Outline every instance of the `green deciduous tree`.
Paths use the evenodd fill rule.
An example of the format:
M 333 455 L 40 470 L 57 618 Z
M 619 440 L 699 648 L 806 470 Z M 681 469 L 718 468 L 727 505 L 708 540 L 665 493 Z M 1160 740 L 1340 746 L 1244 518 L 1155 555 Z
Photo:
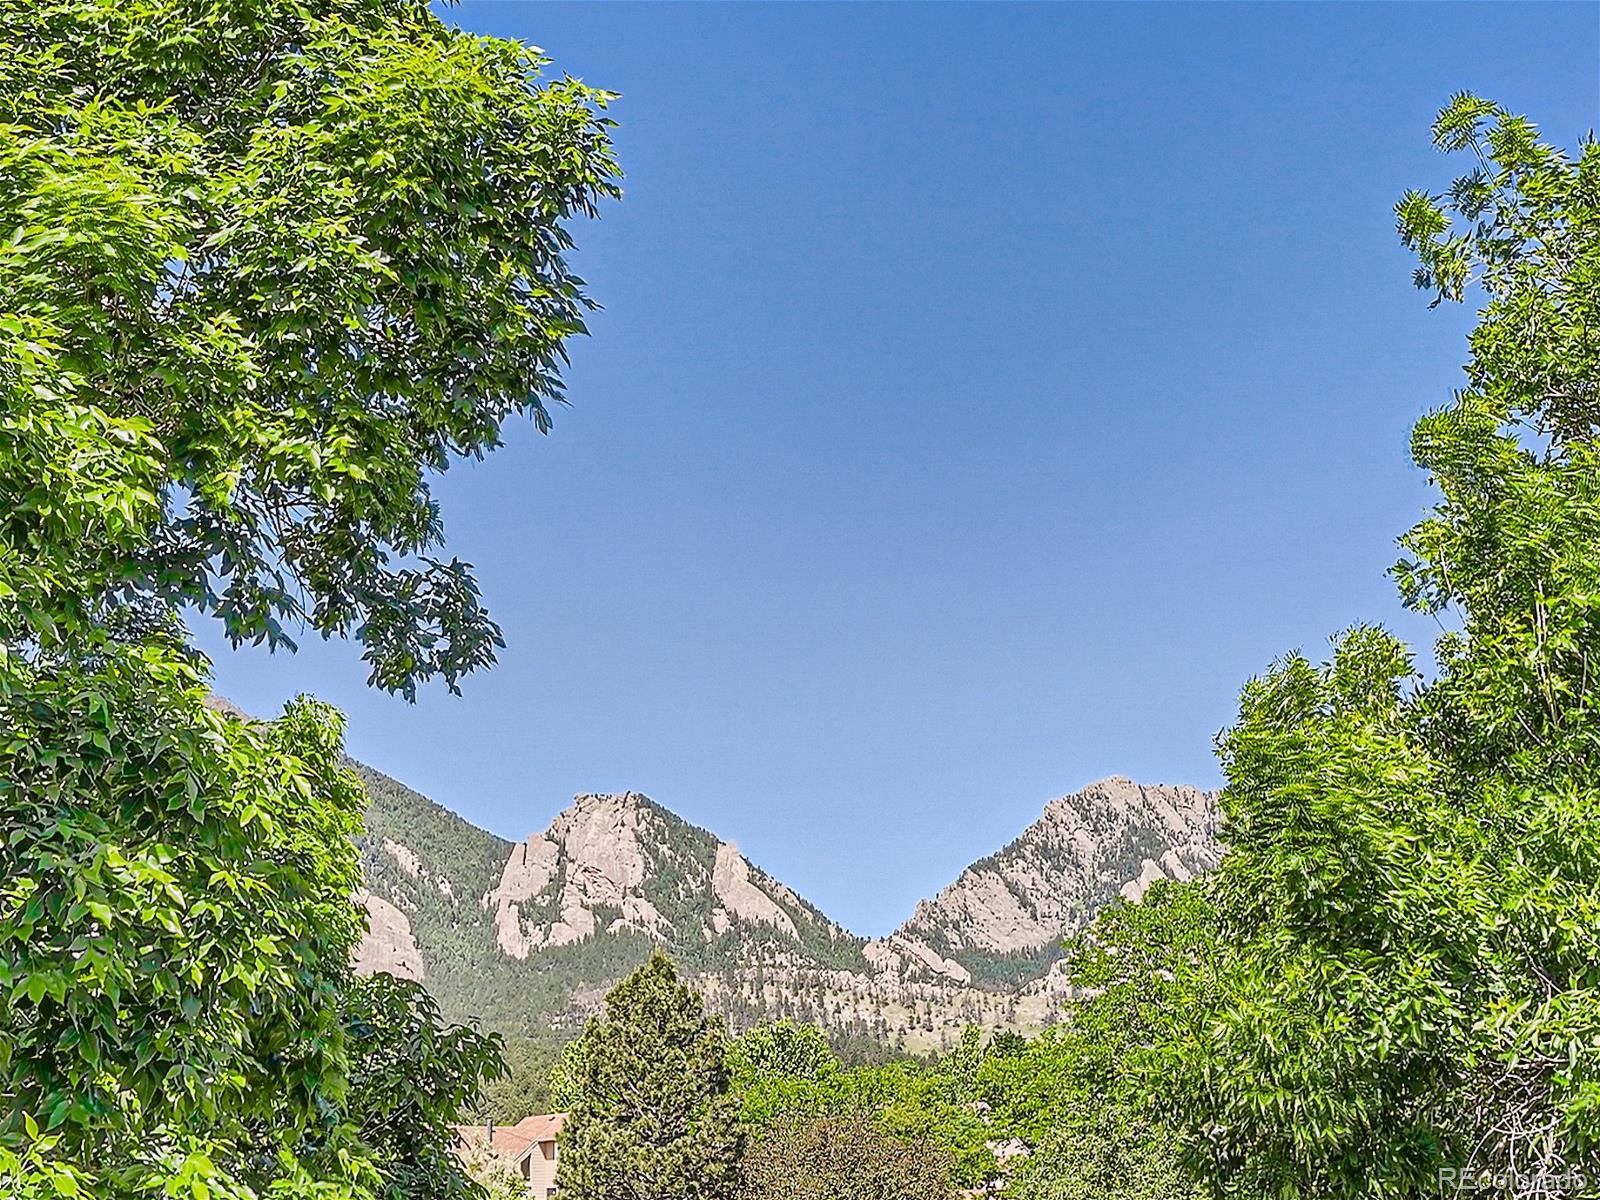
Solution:
M 743 1121 L 750 1126 L 761 1129 L 794 1116 L 797 1112 L 818 1110 L 818 1096 L 831 1093 L 839 1087 L 842 1068 L 823 1033 L 815 1026 L 786 1019 L 752 1028 L 733 1041 L 727 1054 L 735 1091 L 740 1097 Z
M 753 1027 L 735 1040 L 730 1047 L 729 1060 L 736 1076 L 746 1080 L 762 1076 L 778 1076 L 813 1081 L 836 1074 L 841 1066 L 824 1033 L 814 1025 L 783 1019 L 772 1023 Z
M 932 1061 L 905 1059 L 844 1069 L 814 1027 L 784 1021 L 753 1029 L 738 1039 L 730 1054 L 744 1122 L 758 1140 L 801 1130 L 818 1118 L 869 1118 L 883 1135 L 936 1155 L 950 1184 L 972 1188 L 993 1179 L 997 1165 L 989 1143 L 1011 1134 L 984 1113 L 989 1071 L 995 1060 L 1017 1054 L 1016 1038 L 1002 1038 L 1000 1050 L 975 1027 L 967 1029 L 955 1049 Z
M 106 607 L 189 605 L 219 617 L 234 640 L 286 641 L 286 623 L 360 639 L 377 685 L 406 693 L 433 674 L 449 683 L 492 658 L 497 638 L 467 566 L 436 556 L 442 530 L 428 475 L 493 448 L 507 416 L 528 411 L 546 429 L 568 338 L 583 331 L 583 285 L 565 266 L 566 222 L 617 189 L 601 108 L 607 96 L 572 80 L 540 81 L 541 58 L 517 42 L 468 35 L 445 27 L 422 0 L 169 0 L 0 0 L 0 327 L 5 331 L 9 435 L 37 441 L 64 430 L 90 472 L 114 456 L 139 486 L 139 506 L 92 516 L 123 538 L 110 558 L 59 541 L 47 528 L 12 543 L 35 570 L 75 579 L 75 620 L 104 617 Z M 57 484 L 38 472 L 8 499 L 7 513 L 46 514 Z
M 433 1004 L 414 986 L 383 977 L 352 979 L 349 964 L 362 920 L 349 895 L 360 879 L 352 843 L 364 799 L 342 756 L 339 717 L 324 705 L 299 700 L 276 722 L 249 722 L 211 708 L 199 670 L 170 648 L 111 644 L 93 664 L 31 662 L 13 651 L 0 654 L 0 806 L 6 817 L 0 862 L 0 1190 L 25 1194 L 67 1173 L 82 1193 L 116 1198 L 195 1183 L 223 1195 L 457 1197 L 468 1193 L 449 1153 L 454 1116 L 498 1069 L 498 1042 L 467 1029 L 442 1030 Z
M 308 700 L 268 724 L 207 708 L 205 665 L 185 643 L 179 609 L 218 616 L 232 638 L 286 642 L 285 623 L 361 640 L 376 685 L 407 693 L 434 675 L 449 684 L 490 659 L 498 639 L 465 565 L 436 557 L 442 529 L 427 481 L 455 458 L 492 449 L 504 418 L 525 411 L 546 427 L 567 339 L 582 331 L 582 284 L 564 267 L 565 223 L 616 190 L 600 94 L 571 80 L 541 81 L 541 62 L 521 45 L 447 29 L 421 0 L 0 0 L 0 831 L 0 1191 L 12 1196 L 451 1197 L 467 1186 L 445 1155 L 451 1117 L 494 1068 L 495 1045 L 469 1031 L 440 1031 L 432 1005 L 408 987 L 352 980 L 360 788 L 342 761 L 338 715 Z
M 358 879 L 346 846 L 360 810 L 359 792 L 341 763 L 338 718 L 320 705 L 297 703 L 280 722 L 251 726 L 204 708 L 204 685 L 191 667 L 155 649 L 115 648 L 94 669 L 34 666 L 12 651 L 0 655 L 0 806 L 7 816 L 0 858 L 0 1135 L 8 1145 L 27 1144 L 31 1123 L 56 1136 L 54 1157 L 119 1195 L 176 1172 L 211 1169 L 244 1185 L 332 1173 L 360 1185 L 352 1163 L 325 1159 L 322 1151 L 344 1145 L 338 1114 L 344 1082 L 339 978 L 361 929 L 349 896 Z
M 371 1152 L 388 1197 L 399 1200 L 427 1197 L 437 1200 L 468 1200 L 476 1194 L 459 1167 L 452 1123 L 476 1100 L 485 1082 L 495 1079 L 504 1070 L 499 1037 L 485 1037 L 470 1027 L 444 1027 L 436 1004 L 420 984 L 381 973 L 348 982 L 343 990 L 341 1009 L 349 1059 L 347 1091 L 342 1108 L 352 1122 L 361 1145 Z
M 1170 1125 L 1151 1119 L 1136 1107 L 1110 1103 L 1098 1109 L 1084 1107 L 1073 1114 L 1074 1120 L 1043 1132 L 1011 1172 L 1004 1195 L 1019 1200 L 1196 1200 L 1202 1193 L 1180 1161 L 1177 1136 Z
M 558 1186 L 573 1200 L 718 1200 L 735 1195 L 741 1140 L 725 1057 L 726 1037 L 719 1019 L 708 1016 L 701 998 L 680 980 L 668 958 L 658 953 L 608 993 L 603 1013 L 592 1020 L 585 1033 L 566 1127 L 561 1136 Z
M 1416 425 L 1412 451 L 1441 493 L 1433 512 L 1402 540 L 1408 555 L 1395 572 L 1408 605 L 1449 618 L 1431 678 L 1419 676 L 1407 649 L 1382 630 L 1360 627 L 1341 637 L 1325 665 L 1291 655 L 1245 689 L 1238 724 L 1223 737 L 1227 855 L 1214 889 L 1222 932 L 1215 1002 L 1169 1045 L 1156 1087 L 1175 1100 L 1191 1160 L 1215 1195 L 1405 1196 L 1436 1192 L 1439 1167 L 1515 1171 L 1558 1196 L 1595 1195 L 1600 1179 L 1600 475 L 1600 146 L 1588 139 L 1573 158 L 1542 142 L 1529 121 L 1465 94 L 1446 107 L 1434 129 L 1440 148 L 1472 155 L 1473 168 L 1442 197 L 1410 192 L 1397 206 L 1402 239 L 1421 257 L 1417 282 L 1448 301 L 1483 295 L 1464 390 Z
M 1205 885 L 1156 882 L 1139 903 L 1116 902 L 1101 911 L 1089 930 L 1068 942 L 1068 977 L 1074 989 L 1057 1024 L 1011 1054 L 989 1056 L 981 1076 L 982 1092 L 993 1110 L 996 1127 L 1027 1145 L 1028 1156 L 1012 1164 L 1007 1195 L 1035 1200 L 1189 1200 L 1199 1192 L 1180 1160 L 1178 1133 L 1156 1111 L 1145 1091 L 1157 1046 L 1173 1036 L 1173 1028 L 1203 1009 L 1211 987 L 1216 938 L 1215 919 Z
M 559 1110 L 568 1110 L 578 1103 L 588 1068 L 589 1043 L 585 1035 L 581 1035 L 563 1046 L 560 1055 L 550 1072 L 550 1100 L 553 1107 Z

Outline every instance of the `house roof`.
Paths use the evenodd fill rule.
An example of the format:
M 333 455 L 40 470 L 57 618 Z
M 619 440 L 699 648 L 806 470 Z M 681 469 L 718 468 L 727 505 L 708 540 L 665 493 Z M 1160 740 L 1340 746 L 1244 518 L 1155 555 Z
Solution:
M 519 1162 L 537 1143 L 557 1137 L 565 1123 L 566 1113 L 529 1115 L 515 1124 L 507 1126 L 495 1125 L 489 1147 L 491 1152 L 514 1163 Z M 484 1124 L 456 1125 L 459 1151 L 465 1153 L 483 1145 L 488 1131 Z
M 566 1118 L 566 1113 L 531 1115 L 526 1117 L 514 1127 L 519 1131 L 526 1131 L 531 1143 L 552 1139 L 558 1136 L 564 1126 Z

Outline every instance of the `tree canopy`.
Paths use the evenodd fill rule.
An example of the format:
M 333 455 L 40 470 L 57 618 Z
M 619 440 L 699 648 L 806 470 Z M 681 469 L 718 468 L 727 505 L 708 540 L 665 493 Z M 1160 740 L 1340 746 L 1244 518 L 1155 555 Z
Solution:
M 861 1112 L 785 1122 L 748 1153 L 743 1168 L 742 1200 L 942 1200 L 952 1194 L 951 1171 L 944 1152 L 886 1134 L 871 1118 Z
M 375 685 L 413 695 L 418 681 L 437 675 L 448 684 L 492 660 L 498 638 L 467 565 L 438 556 L 443 531 L 428 476 L 495 447 L 505 418 L 526 411 L 546 430 L 569 338 L 582 332 L 589 301 L 565 262 L 567 223 L 618 192 L 602 92 L 570 79 L 543 80 L 544 59 L 518 42 L 468 35 L 441 24 L 424 0 L 135 0 L 4 0 L 0 5 L 0 328 L 6 333 L 2 446 L 9 550 L 30 587 L 15 594 L 10 622 L 32 616 L 33 635 L 66 646 L 89 625 L 159 617 L 178 604 L 220 618 L 231 639 L 290 643 L 295 625 L 360 639 Z
M 1445 621 L 1433 675 L 1420 674 L 1408 649 L 1384 630 L 1360 626 L 1341 636 L 1326 664 L 1292 654 L 1244 690 L 1239 721 L 1223 738 L 1227 855 L 1214 884 L 1219 927 L 1216 993 L 1201 1019 L 1179 1027 L 1155 1079 L 1184 1128 L 1190 1160 L 1216 1195 L 1409 1196 L 1437 1189 L 1440 1169 L 1496 1173 L 1553 1195 L 1591 1195 L 1600 1177 L 1600 730 L 1594 663 L 1600 662 L 1600 372 L 1600 145 L 1586 140 L 1574 158 L 1543 142 L 1527 119 L 1465 94 L 1444 109 L 1433 131 L 1441 149 L 1469 154 L 1473 166 L 1442 196 L 1409 192 L 1397 206 L 1401 239 L 1420 256 L 1417 283 L 1445 301 L 1484 296 L 1463 391 L 1415 425 L 1413 453 L 1441 493 L 1433 511 L 1401 540 L 1407 556 L 1394 570 L 1406 602 Z
M 583 284 L 566 268 L 567 223 L 617 191 L 601 91 L 542 75 L 544 61 L 521 44 L 451 30 L 420 0 L 0 0 L 0 817 L 0 1187 L 9 1197 L 456 1197 L 474 1190 L 448 1153 L 454 1116 L 500 1068 L 497 1040 L 440 1026 L 433 1003 L 410 984 L 353 979 L 361 790 L 343 757 L 340 717 L 304 698 L 267 723 L 215 708 L 180 616 L 216 616 L 232 639 L 286 644 L 295 624 L 361 641 L 374 684 L 409 695 L 430 676 L 450 685 L 491 660 L 498 638 L 466 565 L 438 557 L 442 528 L 428 479 L 455 459 L 492 450 L 504 419 L 523 411 L 547 428 L 568 339 L 583 331 Z

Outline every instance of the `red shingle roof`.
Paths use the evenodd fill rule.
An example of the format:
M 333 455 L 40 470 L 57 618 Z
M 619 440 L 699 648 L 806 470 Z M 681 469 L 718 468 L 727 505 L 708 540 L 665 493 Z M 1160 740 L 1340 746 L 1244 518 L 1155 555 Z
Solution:
M 529 1115 L 512 1126 L 495 1125 L 490 1146 L 491 1151 L 513 1163 L 518 1161 L 537 1143 L 557 1137 L 565 1123 L 566 1113 Z M 458 1152 L 465 1154 L 484 1144 L 488 1130 L 485 1124 L 457 1125 Z
M 531 1115 L 526 1117 L 514 1127 L 519 1133 L 524 1131 L 528 1134 L 530 1142 L 544 1141 L 557 1137 L 565 1125 L 566 1113 Z

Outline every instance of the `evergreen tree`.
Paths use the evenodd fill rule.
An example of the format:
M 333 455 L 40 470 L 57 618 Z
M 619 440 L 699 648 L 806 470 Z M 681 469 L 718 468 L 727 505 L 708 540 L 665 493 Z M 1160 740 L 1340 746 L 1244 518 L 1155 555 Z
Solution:
M 708 1015 L 700 997 L 679 979 L 671 962 L 659 952 L 609 993 L 603 1014 L 592 1020 L 584 1035 L 568 1124 L 561 1138 L 559 1183 L 563 1196 L 575 1200 L 720 1200 L 735 1195 L 741 1144 L 726 1058 L 727 1039 L 721 1020 Z

